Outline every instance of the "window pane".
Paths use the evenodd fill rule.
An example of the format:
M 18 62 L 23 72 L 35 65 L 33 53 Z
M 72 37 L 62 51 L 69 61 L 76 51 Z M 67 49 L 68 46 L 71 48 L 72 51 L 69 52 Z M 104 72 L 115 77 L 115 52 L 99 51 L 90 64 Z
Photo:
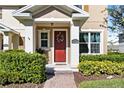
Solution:
M 41 47 L 48 47 L 47 42 L 47 40 L 41 40 Z
M 88 33 L 80 33 L 80 42 L 88 42 Z
M 47 34 L 49 33 L 41 33 L 41 39 L 48 39 L 48 35 Z
M 100 42 L 100 33 L 91 33 L 91 42 Z
M 100 53 L 100 44 L 91 44 L 91 53 Z
M 89 44 L 80 44 L 80 53 L 88 53 L 89 52 L 88 45 Z

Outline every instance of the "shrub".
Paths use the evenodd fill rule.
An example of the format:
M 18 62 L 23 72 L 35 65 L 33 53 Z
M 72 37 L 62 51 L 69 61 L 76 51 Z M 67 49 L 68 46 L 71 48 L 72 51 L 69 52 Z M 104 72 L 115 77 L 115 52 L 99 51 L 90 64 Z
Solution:
M 20 49 L 12 49 L 8 50 L 5 50 L 5 52 L 26 52 L 24 50 Z
M 88 76 L 88 75 L 92 75 L 96 74 L 94 75 L 106 74 L 111 75 L 116 74 L 120 75 L 123 74 L 124 70 L 124 63 L 118 63 L 107 61 L 103 62 L 105 61 L 93 61 L 95 62 L 91 61 L 83 61 L 85 62 L 80 62 L 79 67 L 78 67 L 80 72 L 85 75 Z
M 5 71 L 0 71 L 0 84 L 4 85 L 5 84 L 6 84 L 8 80 L 7 81 L 8 75 L 9 74 Z
M 45 55 L 42 55 L 38 53 L 31 53 L 33 54 L 22 52 L 15 52 L 9 51 L 11 52 L 4 52 L 0 53 L 0 84 L 13 83 L 24 83 L 28 82 L 33 83 L 41 83 L 45 81 L 46 80 L 45 71 L 45 66 L 47 59 Z
M 124 53 L 114 52 L 109 52 L 106 54 L 110 55 L 117 54 L 122 54 Z
M 80 62 L 85 61 L 106 61 L 119 62 L 124 62 L 124 54 L 109 54 L 107 55 L 81 55 L 80 58 Z

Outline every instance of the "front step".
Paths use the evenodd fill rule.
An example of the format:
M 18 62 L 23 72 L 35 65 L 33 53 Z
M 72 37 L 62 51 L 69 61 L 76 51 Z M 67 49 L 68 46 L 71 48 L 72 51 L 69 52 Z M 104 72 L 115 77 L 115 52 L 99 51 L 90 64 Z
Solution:
M 70 73 L 74 72 L 78 72 L 78 69 L 76 68 L 72 68 L 68 65 L 53 65 L 50 64 L 46 65 L 46 72 L 49 73 L 69 73 L 72 72 Z
M 66 68 L 60 68 L 56 67 L 55 66 L 54 71 L 63 72 L 61 71 L 66 72 L 78 72 L 78 69 L 76 68 L 70 68 L 72 67 Z

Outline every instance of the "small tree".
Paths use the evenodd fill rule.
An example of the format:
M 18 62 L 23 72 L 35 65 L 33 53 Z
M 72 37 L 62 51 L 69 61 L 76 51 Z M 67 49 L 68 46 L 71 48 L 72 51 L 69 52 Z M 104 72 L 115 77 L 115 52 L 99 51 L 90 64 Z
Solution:
M 110 5 L 112 6 L 108 6 L 108 15 L 109 13 L 108 21 L 110 21 L 110 24 L 108 24 L 108 28 L 112 29 L 111 30 L 111 31 L 115 31 L 118 32 L 116 31 L 120 32 L 124 32 L 124 5 Z

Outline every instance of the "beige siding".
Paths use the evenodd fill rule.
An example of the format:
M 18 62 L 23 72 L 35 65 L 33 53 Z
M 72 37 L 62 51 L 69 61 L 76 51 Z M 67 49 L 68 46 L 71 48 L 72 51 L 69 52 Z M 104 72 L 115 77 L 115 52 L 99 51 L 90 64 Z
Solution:
M 51 7 L 47 9 L 35 15 L 34 14 L 34 18 L 38 19 L 43 18 L 69 18 L 69 16 L 64 13 L 61 13 L 63 12 L 53 7 Z
M 90 6 L 89 7 L 89 14 L 90 16 L 87 21 L 83 24 L 82 28 L 88 29 L 86 28 L 90 29 L 88 28 L 93 29 L 102 29 L 104 28 L 99 25 L 105 25 L 105 22 L 104 17 L 105 19 L 107 15 L 107 11 L 106 13 L 105 10 L 106 6 L 102 5 L 92 5 Z
M 89 8 L 89 14 L 90 16 L 87 21 L 83 24 L 82 29 L 100 29 L 104 30 L 103 34 L 103 38 L 104 42 L 103 40 L 104 44 L 103 42 L 104 48 L 104 53 L 107 53 L 107 37 L 108 37 L 106 25 L 107 27 L 107 25 L 104 19 L 105 18 L 107 17 L 107 11 L 104 10 L 108 7 L 104 5 L 91 5 L 87 7 Z

